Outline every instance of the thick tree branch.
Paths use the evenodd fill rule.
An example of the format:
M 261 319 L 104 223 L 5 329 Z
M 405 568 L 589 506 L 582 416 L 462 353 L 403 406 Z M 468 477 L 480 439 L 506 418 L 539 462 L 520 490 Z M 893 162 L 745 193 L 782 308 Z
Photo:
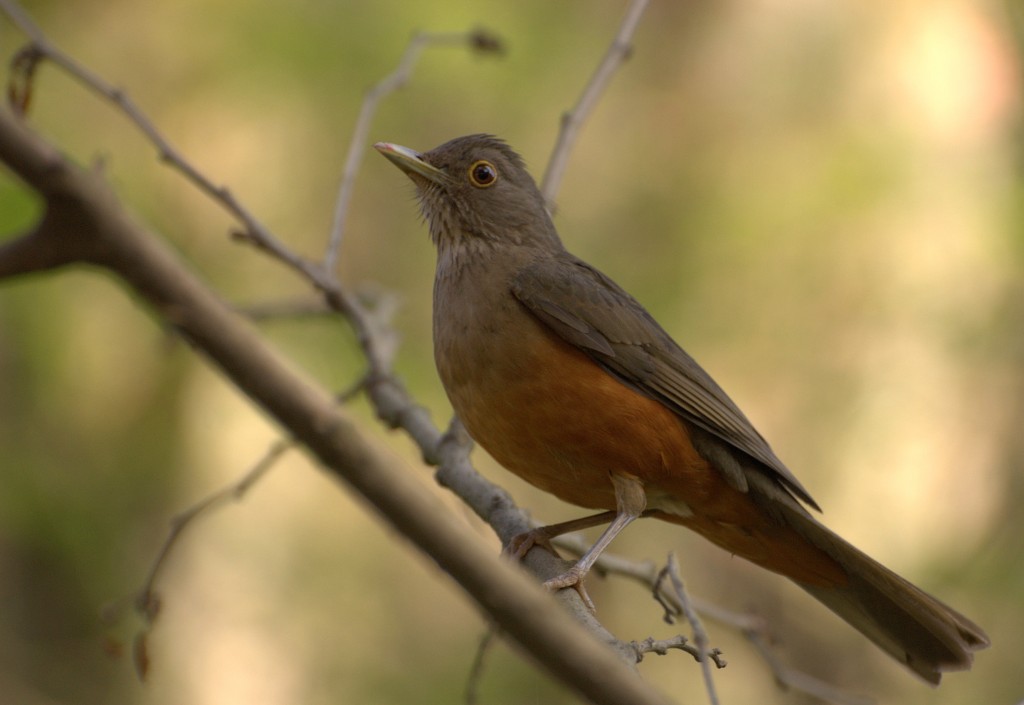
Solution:
M 69 261 L 59 247 L 47 246 L 51 241 L 44 243 L 37 233 L 44 227 L 41 221 L 37 228 L 30 232 L 14 237 L 11 241 L 0 246 L 0 278 L 8 277 L 51 269 L 67 263 Z

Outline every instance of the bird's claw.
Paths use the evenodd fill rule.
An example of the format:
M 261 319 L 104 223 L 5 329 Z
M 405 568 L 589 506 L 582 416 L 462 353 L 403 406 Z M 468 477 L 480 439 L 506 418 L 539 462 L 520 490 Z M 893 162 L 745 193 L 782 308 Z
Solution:
M 538 546 L 558 557 L 558 554 L 551 543 L 550 538 L 542 527 L 521 533 L 513 537 L 504 551 L 514 560 L 521 561 L 533 547 Z
M 543 582 L 544 587 L 552 591 L 568 588 L 574 589 L 578 594 L 588 609 L 592 612 L 596 612 L 596 606 L 586 590 L 583 580 L 586 573 L 580 569 L 577 564 L 561 575 Z
M 559 556 L 550 541 L 550 537 L 543 527 L 519 534 L 511 539 L 506 549 L 506 553 L 515 560 L 521 561 L 532 548 L 536 546 L 546 549 L 554 555 Z M 592 612 L 596 611 L 595 605 L 586 590 L 583 582 L 586 572 L 577 564 L 564 573 L 543 583 L 544 587 L 553 592 L 565 588 L 571 588 L 576 591 L 587 608 Z

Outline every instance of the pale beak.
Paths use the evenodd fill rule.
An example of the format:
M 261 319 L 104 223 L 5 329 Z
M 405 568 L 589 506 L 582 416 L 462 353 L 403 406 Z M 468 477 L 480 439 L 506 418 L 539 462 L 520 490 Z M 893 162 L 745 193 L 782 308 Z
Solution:
M 420 177 L 436 184 L 443 184 L 449 179 L 445 172 L 424 161 L 422 154 L 406 147 L 386 142 L 378 142 L 373 147 L 410 177 Z

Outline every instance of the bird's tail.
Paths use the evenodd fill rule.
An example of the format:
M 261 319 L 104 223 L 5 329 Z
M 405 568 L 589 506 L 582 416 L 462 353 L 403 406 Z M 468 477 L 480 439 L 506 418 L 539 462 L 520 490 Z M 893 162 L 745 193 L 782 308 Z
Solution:
M 989 639 L 983 630 L 966 617 L 894 573 L 835 534 L 807 514 L 787 511 L 790 526 L 810 542 L 834 559 L 850 578 L 844 585 L 823 587 L 794 581 L 810 594 L 896 659 L 904 663 L 928 682 L 938 685 L 942 672 L 970 669 L 974 652 L 989 646 Z

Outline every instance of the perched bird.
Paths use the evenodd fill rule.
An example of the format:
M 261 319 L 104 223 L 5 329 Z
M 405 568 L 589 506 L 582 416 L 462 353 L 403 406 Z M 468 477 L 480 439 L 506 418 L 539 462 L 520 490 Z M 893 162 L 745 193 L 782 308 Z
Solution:
M 804 507 L 820 508 L 723 390 L 659 325 L 637 301 L 604 274 L 564 249 L 537 187 L 520 158 L 505 142 L 487 134 L 458 137 L 424 154 L 386 142 L 374 146 L 412 179 L 438 255 L 433 295 L 433 334 L 436 366 L 449 399 L 471 436 L 504 467 L 536 486 L 568 502 L 604 513 L 538 530 L 519 540 L 519 552 L 567 530 L 611 522 L 599 541 L 566 574 L 545 583 L 551 588 L 578 587 L 598 556 L 625 526 L 640 516 L 652 516 L 690 528 L 731 553 L 787 577 L 927 681 L 938 684 L 944 671 L 970 669 L 973 652 L 989 646 L 989 638 L 976 624 L 859 551 L 823 525 Z

